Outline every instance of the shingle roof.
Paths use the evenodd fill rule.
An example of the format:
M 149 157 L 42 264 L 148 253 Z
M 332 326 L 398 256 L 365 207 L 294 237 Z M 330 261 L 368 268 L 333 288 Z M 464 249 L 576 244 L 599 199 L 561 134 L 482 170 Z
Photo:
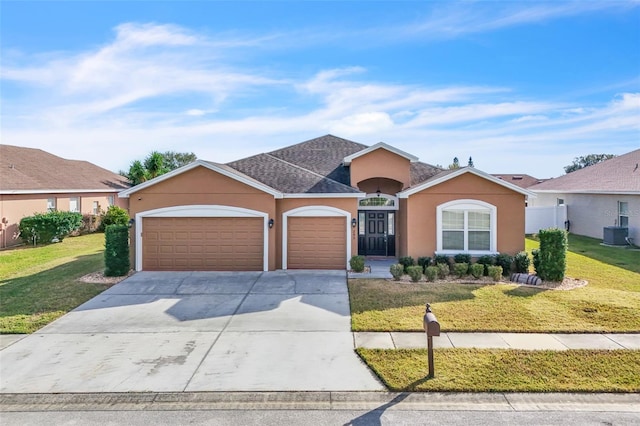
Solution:
M 368 148 L 368 146 L 331 135 L 326 135 L 321 137 L 286 147 L 281 149 L 228 163 L 227 165 L 241 173 L 284 193 L 359 193 L 357 189 L 350 186 L 350 176 L 349 169 L 343 165 L 343 158 Z M 424 163 L 416 162 L 411 164 L 411 185 L 422 182 L 442 170 L 438 168 Z
M 543 182 L 548 179 L 539 179 L 529 175 L 525 174 L 493 174 L 493 176 L 504 181 L 509 182 L 522 188 L 528 188 L 532 186 Z
M 529 188 L 532 191 L 566 192 L 581 193 L 625 193 L 640 194 L 640 149 L 618 156 L 597 164 L 580 169 L 557 178 L 551 179 Z
M 75 191 L 80 190 L 95 191 L 116 192 L 130 187 L 126 178 L 110 171 L 85 161 L 70 160 L 59 157 L 39 149 L 27 148 L 9 145 L 0 145 L 0 191 L 5 193 L 27 191 Z

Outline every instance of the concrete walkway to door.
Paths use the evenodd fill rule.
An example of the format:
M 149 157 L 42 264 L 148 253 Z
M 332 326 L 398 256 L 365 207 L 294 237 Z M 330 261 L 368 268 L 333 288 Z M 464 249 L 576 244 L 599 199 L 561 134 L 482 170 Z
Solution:
M 354 352 L 345 271 L 277 271 L 232 273 L 216 272 L 140 272 L 114 286 L 56 321 L 0 351 L 0 393 L 243 391 L 324 391 L 381 390 L 385 389 Z

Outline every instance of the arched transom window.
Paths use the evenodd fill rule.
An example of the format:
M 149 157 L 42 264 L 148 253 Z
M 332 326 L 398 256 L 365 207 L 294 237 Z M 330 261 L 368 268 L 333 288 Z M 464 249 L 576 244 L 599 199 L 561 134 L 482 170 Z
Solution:
M 475 200 L 457 200 L 437 206 L 437 252 L 455 254 L 460 253 L 483 254 L 496 253 L 497 229 L 496 207 L 483 201 Z
M 367 194 L 367 197 L 359 200 L 359 210 L 398 210 L 398 201 L 397 197 L 387 194 L 379 194 L 375 193 L 373 194 Z

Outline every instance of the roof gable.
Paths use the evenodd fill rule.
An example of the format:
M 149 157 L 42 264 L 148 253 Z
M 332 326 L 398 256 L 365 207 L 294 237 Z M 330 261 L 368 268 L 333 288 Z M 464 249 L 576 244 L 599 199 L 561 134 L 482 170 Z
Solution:
M 535 197 L 534 193 L 528 190 L 504 181 L 472 167 L 462 167 L 462 168 L 451 170 L 445 170 L 437 174 L 425 181 L 417 185 L 411 187 L 406 190 L 399 193 L 398 198 L 407 198 L 412 195 L 431 187 L 435 186 L 450 180 L 467 173 L 470 173 L 477 176 L 514 191 L 530 197 Z
M 538 192 L 588 193 L 615 194 L 640 194 L 640 149 L 638 149 L 602 162 L 544 182 L 529 188 L 531 191 Z
M 383 149 L 387 151 L 391 152 L 401 157 L 405 158 L 411 162 L 417 162 L 419 158 L 382 142 L 379 143 L 361 150 L 352 154 L 345 156 L 343 160 L 343 165 L 348 166 L 355 159 L 361 157 L 374 151 L 379 149 Z
M 70 160 L 59 157 L 42 150 L 9 145 L 0 145 L 0 193 L 8 194 L 31 193 L 91 192 L 116 192 L 128 188 L 130 185 L 125 177 L 86 161 Z
M 176 176 L 184 173 L 197 167 L 204 167 L 245 184 L 252 187 L 272 195 L 276 198 L 282 198 L 282 193 L 250 177 L 245 175 L 226 165 L 200 160 L 196 161 L 140 184 L 123 191 L 118 194 L 120 198 L 127 198 L 132 194 Z

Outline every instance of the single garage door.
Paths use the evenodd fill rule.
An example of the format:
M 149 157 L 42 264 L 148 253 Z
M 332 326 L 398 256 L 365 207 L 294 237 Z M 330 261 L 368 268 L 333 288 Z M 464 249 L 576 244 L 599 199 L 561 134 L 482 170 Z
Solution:
M 287 262 L 287 268 L 292 269 L 346 269 L 346 217 L 288 217 Z
M 208 271 L 263 270 L 263 218 L 186 218 L 144 218 L 142 243 L 143 270 L 154 271 Z

